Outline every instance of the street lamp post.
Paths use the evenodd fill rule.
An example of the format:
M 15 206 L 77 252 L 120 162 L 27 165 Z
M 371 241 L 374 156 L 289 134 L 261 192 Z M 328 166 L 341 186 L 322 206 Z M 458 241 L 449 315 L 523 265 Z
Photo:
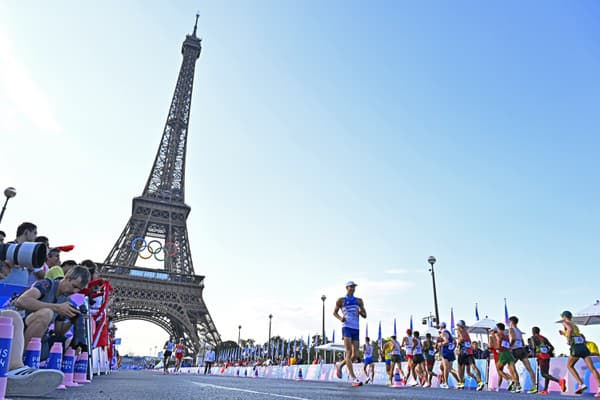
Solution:
M 14 197 L 16 196 L 16 192 L 15 188 L 11 187 L 7 187 L 4 191 L 4 194 L 6 198 L 5 202 L 2 209 L 0 213 L 0 222 L 1 222 L 6 209 L 7 204 L 9 199 Z
M 436 259 L 434 256 L 430 256 L 427 261 L 431 265 L 431 269 L 430 270 L 432 278 L 433 286 L 434 304 L 436 316 L 436 328 L 440 329 L 439 328 L 440 323 L 438 306 L 436 288 L 435 280 L 434 265 L 436 263 Z
M 273 315 L 271 314 L 269 314 L 269 323 L 268 342 L 268 358 L 271 358 L 271 324 Z
M 325 304 L 326 296 L 322 294 L 321 299 L 323 303 L 322 323 L 322 344 L 325 344 Z M 323 350 L 324 360 L 325 362 L 326 353 L 326 352 L 327 351 Z
M 239 348 L 240 345 L 240 338 L 241 330 L 242 326 L 240 324 L 238 327 L 238 340 L 237 342 Z

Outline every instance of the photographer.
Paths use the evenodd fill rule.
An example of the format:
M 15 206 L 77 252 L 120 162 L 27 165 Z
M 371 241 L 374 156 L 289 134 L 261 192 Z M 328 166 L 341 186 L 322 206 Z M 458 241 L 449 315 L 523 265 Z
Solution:
M 87 286 L 90 276 L 89 272 L 85 267 L 77 266 L 68 271 L 64 278 L 59 278 L 54 280 L 44 279 L 37 282 L 17 299 L 16 306 L 26 311 L 25 324 L 25 344 L 33 337 L 43 337 L 51 323 L 55 322 L 55 334 L 62 336 L 71 328 L 71 319 L 79 315 L 80 311 L 69 302 L 69 296 L 78 292 Z

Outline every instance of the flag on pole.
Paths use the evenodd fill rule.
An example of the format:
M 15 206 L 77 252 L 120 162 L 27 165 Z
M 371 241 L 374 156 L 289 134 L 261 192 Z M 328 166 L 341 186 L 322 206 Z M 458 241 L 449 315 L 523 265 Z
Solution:
M 413 330 L 413 317 L 411 314 L 410 318 L 410 322 L 409 326 L 412 333 Z
M 382 348 L 383 344 L 382 343 L 382 338 L 381 325 L 381 321 L 379 321 L 378 336 L 378 344 L 379 348 Z
M 368 323 L 366 323 L 365 336 L 368 337 L 369 337 L 368 332 Z
M 302 355 L 303 349 L 303 341 L 301 340 L 300 339 L 299 350 L 300 355 Z
M 334 328 L 332 335 L 332 343 L 335 343 L 335 330 Z
M 455 324 L 454 319 L 453 308 L 451 308 L 451 329 L 452 335 L 455 335 Z
M 396 323 L 396 319 L 394 318 L 393 334 L 397 337 Z
M 286 355 L 288 355 L 289 357 L 290 353 L 290 342 L 292 342 L 288 340 L 287 344 L 287 348 Z
M 509 326 L 509 316 L 507 306 L 507 302 L 505 297 L 504 300 L 504 310 L 505 318 L 504 316 L 505 321 L 505 325 Z
M 476 302 L 475 309 L 475 316 L 477 321 L 479 321 L 480 317 L 479 316 L 478 309 L 478 305 Z

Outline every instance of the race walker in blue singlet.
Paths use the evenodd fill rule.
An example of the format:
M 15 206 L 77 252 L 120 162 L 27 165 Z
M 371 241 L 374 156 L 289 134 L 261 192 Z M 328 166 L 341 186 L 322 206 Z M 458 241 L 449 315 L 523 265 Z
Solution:
M 344 341 L 345 351 L 345 360 L 336 365 L 336 374 L 338 378 L 342 379 L 342 368 L 345 364 L 348 368 L 348 372 L 354 386 L 360 386 L 364 383 L 358 379 L 354 373 L 352 363 L 358 357 L 359 339 L 359 320 L 360 316 L 366 319 L 366 312 L 362 299 L 354 297 L 356 285 L 353 281 L 349 281 L 346 285 L 347 295 L 337 300 L 333 314 L 336 318 L 342 322 L 342 336 Z M 342 315 L 338 314 L 341 310 Z

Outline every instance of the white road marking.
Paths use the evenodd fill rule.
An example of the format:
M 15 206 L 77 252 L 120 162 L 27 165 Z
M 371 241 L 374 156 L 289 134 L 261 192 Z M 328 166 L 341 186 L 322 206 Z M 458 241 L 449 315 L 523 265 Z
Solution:
M 194 384 L 199 386 L 208 387 L 219 389 L 249 393 L 256 394 L 265 395 L 282 398 L 298 400 L 312 400 L 306 398 L 294 396 L 283 395 L 265 392 L 261 392 L 250 390 L 230 387 L 222 386 L 211 384 L 200 383 L 196 382 L 191 382 Z

